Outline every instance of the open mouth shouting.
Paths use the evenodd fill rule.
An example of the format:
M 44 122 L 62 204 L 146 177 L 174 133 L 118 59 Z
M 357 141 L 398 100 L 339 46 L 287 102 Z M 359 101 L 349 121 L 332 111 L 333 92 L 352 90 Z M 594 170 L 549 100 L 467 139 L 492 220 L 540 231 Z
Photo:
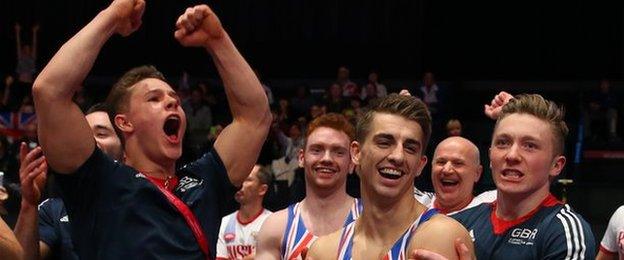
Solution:
M 169 116 L 168 116 L 165 121 L 163 126 L 163 130 L 165 134 L 168 141 L 174 144 L 176 144 L 180 143 L 181 136 L 180 132 L 181 124 L 181 119 L 179 115 L 173 114 Z

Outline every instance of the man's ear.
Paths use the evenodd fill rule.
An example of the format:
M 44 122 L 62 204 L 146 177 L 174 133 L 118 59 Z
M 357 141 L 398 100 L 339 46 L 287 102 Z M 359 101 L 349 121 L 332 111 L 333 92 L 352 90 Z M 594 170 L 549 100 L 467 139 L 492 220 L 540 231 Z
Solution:
M 304 149 L 306 148 L 301 148 L 303 149 L 299 149 L 297 156 L 298 161 L 298 165 L 300 168 L 304 168 L 305 167 L 304 162 Z
M 269 186 L 266 184 L 262 184 L 260 188 L 259 195 L 264 196 L 265 196 L 268 191 Z
M 417 172 L 415 177 L 417 177 L 421 175 L 424 168 L 425 168 L 428 161 L 428 159 L 426 155 L 422 155 L 420 159 L 420 165 L 418 167 L 418 172 Z
M 121 132 L 125 133 L 129 133 L 133 131 L 134 131 L 134 129 L 132 123 L 128 121 L 126 115 L 122 114 L 116 114 L 114 120 L 115 125 Z
M 360 157 L 360 151 L 361 153 L 360 145 L 358 141 L 352 141 L 350 148 L 350 152 L 351 160 L 354 166 L 356 166 L 360 165 L 360 161 L 359 163 Z
M 565 165 L 566 161 L 566 157 L 561 155 L 557 156 L 553 159 L 553 160 L 551 169 L 549 173 L 550 176 L 555 177 L 559 175 L 563 169 Z

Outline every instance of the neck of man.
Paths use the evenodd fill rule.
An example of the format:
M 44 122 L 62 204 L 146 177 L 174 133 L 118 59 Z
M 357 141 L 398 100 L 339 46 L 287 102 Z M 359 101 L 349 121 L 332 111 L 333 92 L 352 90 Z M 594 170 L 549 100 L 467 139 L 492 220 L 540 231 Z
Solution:
M 433 207 L 440 210 L 440 213 L 446 214 L 446 213 L 458 211 L 463 209 L 469 205 L 472 201 L 474 197 L 472 194 L 470 196 L 463 200 L 456 203 L 444 203 L 446 202 L 440 198 L 442 197 L 437 194 L 436 195 L 436 196 Z
M 338 198 L 348 197 L 348 194 L 346 192 L 346 176 L 344 180 L 334 186 L 326 187 L 319 186 L 313 182 L 315 180 L 308 180 L 308 178 L 314 178 L 306 174 L 305 186 L 306 190 L 306 198 L 310 198 L 310 200 L 319 201 L 323 201 L 332 200 Z
M 175 161 L 168 162 L 163 160 L 158 162 L 149 158 L 140 148 L 139 150 L 137 146 L 128 144 L 127 142 L 125 150 L 126 156 L 125 164 L 148 176 L 163 179 L 174 176 L 175 174 Z
M 356 232 L 364 235 L 365 238 L 375 244 L 392 245 L 427 208 L 417 201 L 411 193 L 404 193 L 398 199 L 388 200 L 374 199 L 375 195 L 370 193 L 362 193 L 363 204 L 366 208 L 360 217 L 357 221 Z
M 323 214 L 328 211 L 335 212 L 334 210 L 338 210 L 342 208 L 346 203 L 352 203 L 353 198 L 346 193 L 346 184 L 341 185 L 334 189 L 322 189 L 318 187 L 311 187 L 312 185 L 306 183 L 306 196 L 302 202 L 305 206 L 308 211 L 316 213 Z
M 344 226 L 345 220 L 349 213 L 354 202 L 354 199 L 347 194 L 344 188 L 329 195 L 325 195 L 321 196 L 308 188 L 306 196 L 301 202 L 301 216 L 308 231 L 317 236 L 321 236 L 330 234 Z
M 539 206 L 546 197 L 550 194 L 549 189 L 549 185 L 546 185 L 538 190 L 520 194 L 506 193 L 499 190 L 497 192 L 497 199 L 496 216 L 504 220 L 514 220 L 526 215 Z
M 249 203 L 241 204 L 238 215 L 239 221 L 245 223 L 251 222 L 254 219 L 263 211 L 262 202 L 262 198 L 259 199 Z

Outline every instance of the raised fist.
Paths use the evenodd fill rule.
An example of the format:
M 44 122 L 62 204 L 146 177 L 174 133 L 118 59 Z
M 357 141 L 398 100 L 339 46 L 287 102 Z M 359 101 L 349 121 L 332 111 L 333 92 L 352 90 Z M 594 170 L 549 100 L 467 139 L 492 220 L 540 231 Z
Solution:
M 509 102 L 513 97 L 514 96 L 504 91 L 501 91 L 494 97 L 489 105 L 487 104 L 484 105 L 484 113 L 490 118 L 495 120 L 499 118 L 498 117 L 501 111 L 503 106 Z
M 211 41 L 222 38 L 225 32 L 216 14 L 206 5 L 200 5 L 189 8 L 187 8 L 184 14 L 179 17 L 176 23 L 176 30 L 174 34 L 175 38 L 184 46 L 197 46 L 206 47 Z
M 145 0 L 116 0 L 111 3 L 108 9 L 114 14 L 117 19 L 117 22 L 115 32 L 123 36 L 128 36 L 139 28 L 141 24 L 141 20 L 143 13 L 145 9 Z
M 21 25 L 18 23 L 16 23 L 14 27 L 15 29 L 15 31 L 20 32 L 21 30 Z

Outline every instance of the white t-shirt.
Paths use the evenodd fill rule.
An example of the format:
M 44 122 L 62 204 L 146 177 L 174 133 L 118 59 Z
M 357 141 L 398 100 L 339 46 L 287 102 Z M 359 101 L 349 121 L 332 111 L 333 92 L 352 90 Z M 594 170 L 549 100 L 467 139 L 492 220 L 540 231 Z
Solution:
M 460 210 L 452 212 L 447 213 L 446 215 L 452 215 L 464 210 L 477 206 L 483 203 L 490 203 L 496 200 L 497 196 L 497 190 L 490 190 L 482 193 L 473 198 L 473 200 L 464 208 Z M 414 187 L 414 195 L 417 200 L 425 206 L 429 208 L 433 207 L 435 200 L 436 200 L 435 193 L 429 192 L 425 192 L 421 191 Z
M 618 254 L 620 260 L 624 260 L 624 206 L 620 206 L 615 212 L 612 216 L 610 220 L 606 231 L 602 240 L 600 244 L 600 250 L 606 253 L 614 254 Z
M 264 208 L 263 211 L 255 218 L 251 222 L 245 223 L 241 223 L 238 218 L 239 210 L 222 218 L 217 244 L 217 259 L 242 259 L 246 256 L 255 253 L 256 246 L 257 242 L 256 237 L 263 223 L 272 212 Z

